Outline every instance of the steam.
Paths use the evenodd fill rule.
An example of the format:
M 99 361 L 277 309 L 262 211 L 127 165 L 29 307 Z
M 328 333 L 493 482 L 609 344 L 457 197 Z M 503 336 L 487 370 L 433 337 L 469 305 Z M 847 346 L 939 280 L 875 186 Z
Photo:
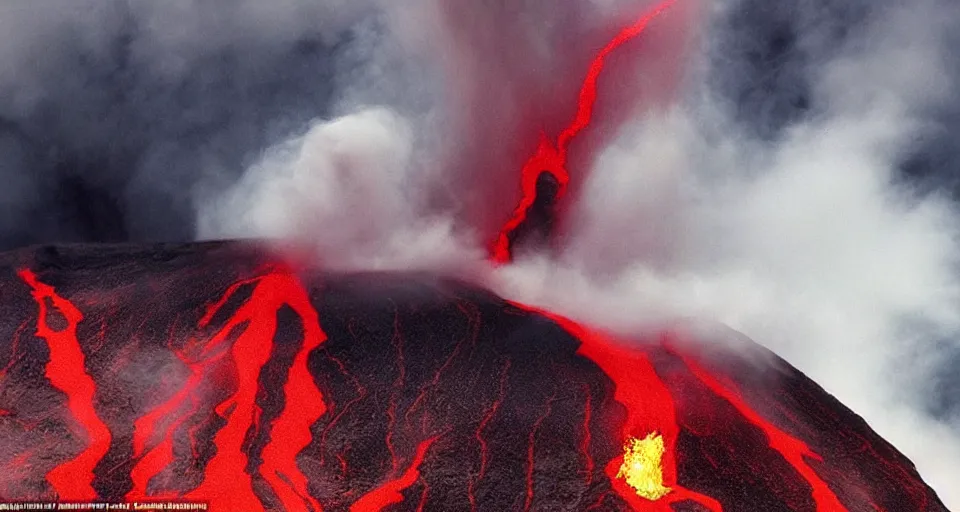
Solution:
M 960 158 L 954 138 L 960 104 L 950 93 L 960 79 L 960 63 L 947 53 L 960 22 L 949 0 L 922 0 L 904 8 L 894 1 L 848 1 L 682 0 L 640 42 L 623 50 L 603 75 L 596 120 L 571 157 L 572 187 L 562 247 L 556 254 L 531 254 L 502 269 L 486 267 L 483 250 L 516 201 L 517 172 L 544 128 L 552 133 L 572 115 L 576 92 L 593 50 L 651 4 L 645 0 L 478 2 L 467 0 L 259 2 L 48 0 L 0 5 L 0 171 L 7 186 L 0 191 L 0 244 L 7 247 L 37 242 L 239 237 L 269 237 L 313 251 L 330 267 L 346 269 L 439 269 L 468 274 L 510 298 L 543 306 L 583 321 L 629 332 L 657 322 L 688 317 L 722 322 L 769 347 L 823 385 L 911 458 L 950 508 L 960 509 L 960 407 L 946 390 L 958 385 L 949 368 L 960 365 L 960 221 L 951 192 Z
M 466 250 L 467 244 L 459 244 L 450 219 L 442 217 L 430 218 L 415 214 L 416 191 L 409 188 L 413 142 L 410 126 L 400 117 L 385 109 L 369 109 L 331 121 L 316 124 L 304 135 L 269 150 L 261 162 L 250 168 L 229 194 L 207 205 L 211 214 L 200 219 L 200 236 L 209 233 L 234 238 L 255 234 L 310 244 L 307 249 L 322 255 L 325 267 L 346 270 L 442 269 L 457 262 L 483 258 L 482 252 Z
M 663 318 L 692 317 L 717 320 L 763 343 L 798 367 L 860 414 L 882 435 L 906 453 L 950 508 L 960 507 L 960 434 L 956 417 L 929 415 L 926 404 L 946 360 L 955 357 L 960 331 L 960 280 L 958 276 L 958 221 L 956 206 L 942 190 L 923 194 L 902 179 L 897 166 L 916 148 L 916 138 L 928 129 L 926 113 L 944 107 L 955 70 L 946 59 L 945 35 L 959 20 L 945 16 L 937 4 L 876 10 L 866 28 L 829 59 L 810 71 L 812 114 L 793 122 L 769 141 L 752 136 L 709 91 L 698 91 L 688 101 L 642 115 L 623 129 L 618 140 L 602 152 L 570 217 L 575 219 L 563 254 L 556 260 L 533 258 L 503 272 L 507 293 L 583 319 L 626 330 Z

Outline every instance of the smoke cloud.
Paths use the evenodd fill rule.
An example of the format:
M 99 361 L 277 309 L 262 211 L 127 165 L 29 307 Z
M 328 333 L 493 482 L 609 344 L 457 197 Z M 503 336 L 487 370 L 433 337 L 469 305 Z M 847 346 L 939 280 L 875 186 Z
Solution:
M 683 317 L 723 323 L 769 347 L 816 380 L 908 455 L 950 508 L 960 509 L 960 380 L 953 376 L 960 364 L 960 222 L 956 201 L 960 153 L 953 137 L 960 125 L 960 60 L 948 52 L 958 41 L 960 18 L 946 0 L 920 2 L 811 0 L 772 3 L 761 0 L 680 1 L 637 40 L 607 61 L 593 125 L 571 146 L 571 182 L 559 248 L 548 254 L 527 254 L 506 268 L 487 267 L 484 250 L 518 199 L 519 168 L 535 148 L 542 129 L 554 134 L 573 116 L 578 86 L 595 50 L 652 4 L 645 0 L 480 2 L 461 0 L 278 2 L 140 2 L 48 0 L 0 7 L 0 171 L 8 186 L 0 192 L 0 241 L 6 248 L 34 242 L 264 237 L 311 249 L 329 266 L 346 269 L 440 269 L 477 278 L 506 296 L 627 333 Z
M 330 114 L 336 48 L 349 38 L 347 28 L 368 15 L 371 2 L 272 2 L 269 9 L 261 2 L 175 0 L 168 2 L 102 0 L 43 0 L 35 2 L 6 2 L 0 8 L 0 170 L 5 182 L 0 220 L 0 248 L 43 242 L 187 240 L 195 235 L 194 191 L 217 189 L 234 182 L 265 148 L 282 140 L 314 118 Z

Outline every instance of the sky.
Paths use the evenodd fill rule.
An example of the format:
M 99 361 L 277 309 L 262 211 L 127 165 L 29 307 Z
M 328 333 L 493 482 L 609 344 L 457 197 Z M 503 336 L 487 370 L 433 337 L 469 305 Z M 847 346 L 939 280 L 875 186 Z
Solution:
M 325 266 L 344 269 L 439 270 L 471 276 L 505 296 L 625 333 L 682 317 L 725 323 L 777 352 L 842 400 L 912 459 L 951 509 L 960 504 L 960 378 L 960 293 L 958 192 L 960 188 L 960 99 L 954 91 L 960 78 L 960 15 L 949 0 L 678 0 L 636 40 L 607 59 L 592 125 L 570 145 L 571 184 L 556 248 L 519 254 L 514 264 L 493 269 L 484 261 L 487 245 L 518 200 L 519 170 L 543 133 L 555 134 L 573 117 L 579 87 L 594 52 L 655 4 L 647 0 L 495 0 L 282 0 L 38 0 L 0 3 L 0 179 L 0 249 L 43 243 L 270 237 L 309 248 Z

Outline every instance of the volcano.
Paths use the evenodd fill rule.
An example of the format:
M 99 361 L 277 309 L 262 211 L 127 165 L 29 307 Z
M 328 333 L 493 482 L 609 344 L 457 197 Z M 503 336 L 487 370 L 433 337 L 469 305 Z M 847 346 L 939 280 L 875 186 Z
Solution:
M 0 255 L 0 468 L 0 496 L 5 501 L 138 503 L 166 500 L 202 503 L 216 511 L 537 510 L 946 511 L 906 457 L 872 431 L 862 419 L 789 364 L 753 342 L 706 343 L 679 331 L 665 331 L 642 340 L 618 338 L 547 312 L 517 304 L 464 282 L 426 273 L 336 273 L 284 265 L 271 251 L 251 242 L 212 242 L 175 245 L 90 245 L 33 247 Z

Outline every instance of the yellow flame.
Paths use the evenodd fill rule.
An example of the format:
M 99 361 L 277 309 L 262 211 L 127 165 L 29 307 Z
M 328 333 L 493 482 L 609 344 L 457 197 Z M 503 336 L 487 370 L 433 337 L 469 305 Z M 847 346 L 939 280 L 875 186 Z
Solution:
M 621 478 L 642 497 L 651 501 L 655 501 L 667 495 L 672 490 L 663 485 L 663 476 L 662 459 L 665 452 L 665 444 L 662 436 L 654 432 L 649 434 L 643 439 L 629 438 L 625 444 L 623 461 L 616 478 Z

